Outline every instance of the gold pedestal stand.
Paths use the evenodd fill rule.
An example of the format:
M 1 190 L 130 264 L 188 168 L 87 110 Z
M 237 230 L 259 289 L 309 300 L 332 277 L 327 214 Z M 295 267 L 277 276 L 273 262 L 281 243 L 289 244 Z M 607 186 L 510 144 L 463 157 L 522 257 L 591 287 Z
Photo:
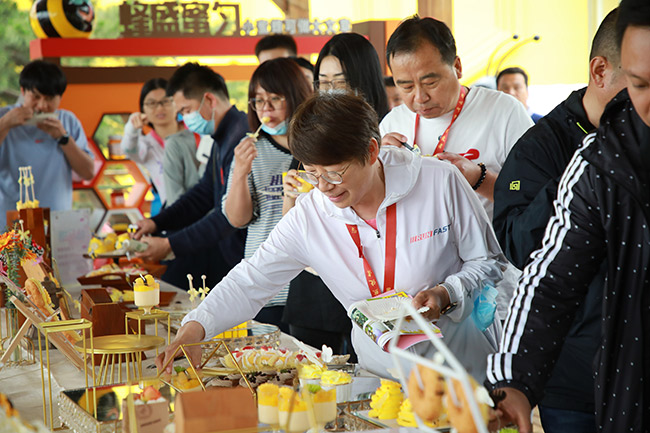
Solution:
M 87 344 L 85 340 L 75 343 L 75 349 L 84 353 L 93 355 L 98 354 L 102 355 L 99 368 L 98 381 L 99 385 L 118 383 L 122 383 L 122 372 L 121 365 L 123 356 L 126 363 L 126 381 L 130 381 L 137 382 L 143 378 L 142 361 L 142 354 L 144 351 L 156 349 L 164 345 L 165 341 L 163 337 L 143 335 L 107 335 L 94 338 L 91 342 L 91 351 L 87 352 Z M 114 382 L 114 372 L 117 364 L 118 374 L 118 382 Z M 107 382 L 109 374 L 110 370 L 110 382 Z
M 71 320 L 48 322 L 43 322 L 35 324 L 40 332 L 38 332 L 39 355 L 41 367 L 42 391 L 44 424 L 47 424 L 45 383 L 44 372 L 44 366 L 41 339 L 41 332 L 45 337 L 46 360 L 49 378 L 48 380 L 49 396 L 49 428 L 54 430 L 53 421 L 52 373 L 50 365 L 50 353 L 49 349 L 50 343 L 49 334 L 70 331 L 83 331 L 83 340 L 79 342 L 83 344 L 84 353 L 86 353 L 86 330 L 90 331 L 90 348 L 92 354 L 93 345 L 92 323 L 85 319 L 76 319 Z M 86 388 L 88 388 L 88 378 L 87 363 L 84 361 L 84 373 Z M 96 382 L 94 364 L 94 357 L 92 363 L 92 371 L 93 385 L 96 386 Z M 90 408 L 88 400 L 88 393 L 86 393 L 86 407 Z M 94 412 L 96 415 L 96 399 L 93 397 L 94 407 Z
M 167 345 L 169 345 L 171 340 L 170 338 L 171 334 L 171 324 L 170 313 L 166 311 L 156 309 L 152 309 L 148 314 L 143 310 L 130 311 L 125 314 L 125 326 L 126 334 L 129 335 L 129 330 L 135 335 L 142 335 L 141 324 L 142 321 L 153 320 L 154 324 L 155 336 L 158 336 L 158 319 L 167 319 Z M 130 329 L 128 323 L 129 319 L 138 320 L 137 330 Z M 158 348 L 156 348 L 156 355 L 158 355 Z

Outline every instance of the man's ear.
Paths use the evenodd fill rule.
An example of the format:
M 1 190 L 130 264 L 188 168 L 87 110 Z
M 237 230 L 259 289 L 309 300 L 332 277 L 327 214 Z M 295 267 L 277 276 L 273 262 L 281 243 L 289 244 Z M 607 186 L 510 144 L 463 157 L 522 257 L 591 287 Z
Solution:
M 590 80 L 594 82 L 597 87 L 601 88 L 605 86 L 606 82 L 605 78 L 608 65 L 607 59 L 601 56 L 596 56 L 590 60 L 589 66 L 589 70 Z
M 453 66 L 456 73 L 458 79 L 461 79 L 462 77 L 462 64 L 460 58 L 461 57 L 456 56 Z
M 217 106 L 218 101 L 217 100 L 217 96 L 210 92 L 205 92 L 207 93 L 204 93 L 203 97 L 210 107 L 214 110 Z

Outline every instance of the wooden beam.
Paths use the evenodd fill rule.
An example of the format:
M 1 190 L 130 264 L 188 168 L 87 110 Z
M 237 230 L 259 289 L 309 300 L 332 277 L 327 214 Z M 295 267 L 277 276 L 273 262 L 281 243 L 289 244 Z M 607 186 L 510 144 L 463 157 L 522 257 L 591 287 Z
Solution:
M 418 13 L 420 17 L 432 17 L 443 22 L 453 31 L 453 0 L 418 0 Z
M 387 39 L 386 30 L 386 26 L 384 21 L 365 21 L 367 22 L 355 23 L 352 27 L 352 31 L 366 36 L 377 52 L 383 74 L 387 75 L 386 55 L 385 51 Z
M 301 18 L 309 18 L 309 0 L 272 0 L 285 14 L 286 18 L 290 18 L 294 19 Z

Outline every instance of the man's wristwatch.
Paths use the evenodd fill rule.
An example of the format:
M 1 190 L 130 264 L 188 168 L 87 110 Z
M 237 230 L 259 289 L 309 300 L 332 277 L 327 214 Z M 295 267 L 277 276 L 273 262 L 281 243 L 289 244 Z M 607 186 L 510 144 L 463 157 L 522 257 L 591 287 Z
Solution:
M 57 139 L 57 143 L 60 145 L 67 145 L 69 141 L 70 138 L 68 134 L 66 133 Z

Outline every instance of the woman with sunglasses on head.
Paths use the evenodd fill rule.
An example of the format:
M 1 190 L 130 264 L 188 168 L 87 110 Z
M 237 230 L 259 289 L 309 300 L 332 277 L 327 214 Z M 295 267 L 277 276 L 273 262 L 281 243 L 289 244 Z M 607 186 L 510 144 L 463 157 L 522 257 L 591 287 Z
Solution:
M 406 149 L 390 147 L 380 153 L 380 136 L 377 117 L 373 109 L 359 97 L 347 94 L 320 94 L 304 102 L 294 115 L 290 128 L 290 147 L 296 158 L 302 162 L 306 171 L 302 176 L 317 188 L 300 197 L 295 207 L 286 214 L 251 258 L 240 263 L 215 287 L 197 309 L 188 313 L 174 341 L 156 361 L 159 367 L 166 364 L 180 344 L 202 341 L 252 316 L 302 270 L 309 266 L 315 270 L 346 310 L 354 303 L 393 290 L 411 295 L 414 308 L 429 307 L 422 313 L 425 319 L 436 322 L 444 337 L 444 341 L 460 362 L 480 384 L 485 378 L 487 354 L 496 350 L 500 332 L 500 320 L 485 321 L 473 314 L 474 300 L 483 289 L 483 281 L 499 281 L 506 262 L 484 210 L 467 182 L 456 167 L 431 158 L 421 158 Z M 383 350 L 360 327 L 354 326 L 352 339 L 361 367 L 383 377 L 390 377 L 391 355 Z M 431 360 L 436 349 L 427 340 L 408 349 Z M 191 362 L 201 362 L 194 351 Z
M 188 167 L 174 167 L 174 162 L 165 164 L 166 141 L 171 140 L 171 153 L 175 154 L 180 148 L 196 149 L 196 141 L 194 135 L 184 127 L 182 123 L 177 121 L 172 98 L 166 95 L 167 80 L 160 78 L 155 78 L 146 82 L 142 87 L 139 101 L 140 111 L 131 114 L 125 126 L 121 145 L 121 149 L 129 159 L 141 164 L 147 169 L 155 192 L 159 197 L 161 205 L 169 205 L 174 201 L 187 189 L 198 181 L 198 162 L 195 157 Z M 179 187 L 167 182 L 169 172 L 173 178 L 184 179 Z M 157 213 L 152 205 L 152 216 Z M 183 170 L 180 176 L 175 172 Z
M 264 62 L 255 71 L 249 83 L 249 106 L 248 117 L 250 130 L 257 132 L 244 138 L 234 150 L 234 162 L 231 167 L 226 194 L 223 199 L 223 211 L 231 225 L 240 228 L 247 228 L 247 234 L 244 257 L 249 259 L 282 217 L 282 174 L 298 164 L 294 159 L 289 149 L 287 133 L 288 125 L 294 110 L 311 94 L 311 90 L 299 67 L 293 60 L 286 58 L 279 58 Z M 289 332 L 288 327 L 281 322 L 282 313 L 286 300 L 288 288 L 284 288 L 279 294 L 269 301 L 255 319 L 261 322 L 276 324 L 285 332 Z

